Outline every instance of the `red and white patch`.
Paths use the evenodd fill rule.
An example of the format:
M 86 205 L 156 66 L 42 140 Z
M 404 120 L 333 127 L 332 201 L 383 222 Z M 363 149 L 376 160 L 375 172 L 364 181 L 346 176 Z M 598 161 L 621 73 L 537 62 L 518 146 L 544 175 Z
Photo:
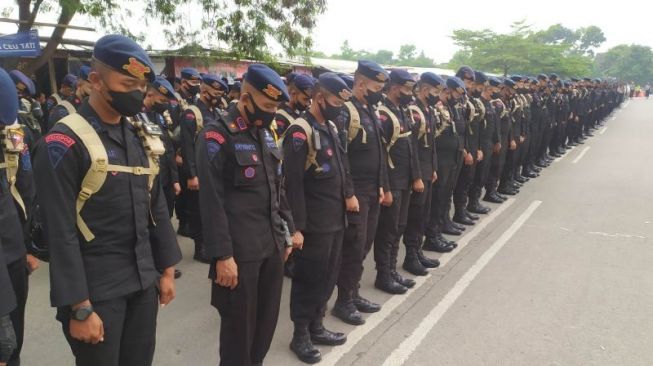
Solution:
M 330 157 L 334 156 L 333 155 L 333 150 L 330 148 L 329 147 L 326 151 L 327 155 Z
M 307 138 L 306 134 L 298 131 L 293 133 L 292 137 L 295 138 L 303 140 L 306 140 Z
M 216 141 L 217 143 L 222 144 L 225 142 L 225 138 L 224 137 L 221 133 L 214 131 L 207 131 L 205 134 L 205 139 L 210 140 Z
M 51 143 L 58 143 L 65 146 L 67 148 L 75 144 L 75 140 L 70 137 L 63 134 L 57 133 L 52 133 L 54 134 L 47 135 L 45 138 L 46 143 L 50 144 Z

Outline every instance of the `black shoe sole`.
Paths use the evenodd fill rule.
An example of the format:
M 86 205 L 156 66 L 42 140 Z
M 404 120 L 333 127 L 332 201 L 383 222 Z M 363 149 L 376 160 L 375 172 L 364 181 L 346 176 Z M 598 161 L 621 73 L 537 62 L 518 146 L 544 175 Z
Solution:
M 313 338 L 311 335 L 311 341 L 314 345 L 333 346 L 338 346 L 343 345 L 346 343 L 347 339 L 345 336 L 342 340 L 336 342 L 322 341 L 317 338 Z
M 344 316 L 342 317 L 334 311 L 332 309 L 332 312 L 331 312 L 333 316 L 348 324 L 358 326 L 365 324 L 365 319 L 360 319 L 360 321 L 358 320 L 355 321 L 345 317 Z
M 296 355 L 299 360 L 305 363 L 310 364 L 315 364 L 321 362 L 322 358 L 321 355 L 318 357 L 311 357 L 311 358 L 299 355 L 293 348 L 291 343 L 290 348 L 290 350 Z

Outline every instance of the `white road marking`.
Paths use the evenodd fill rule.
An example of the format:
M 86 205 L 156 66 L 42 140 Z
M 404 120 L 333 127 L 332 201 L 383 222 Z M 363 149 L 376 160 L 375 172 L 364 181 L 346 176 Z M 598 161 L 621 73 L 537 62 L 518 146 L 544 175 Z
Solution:
M 622 109 L 624 109 L 630 104 L 630 100 L 626 101 L 627 102 L 623 105 Z
M 382 305 L 381 311 L 368 316 L 364 325 L 356 327 L 353 331 L 347 334 L 347 342 L 343 345 L 335 348 L 324 356 L 320 365 L 324 365 L 333 366 L 338 364 L 339 360 L 357 345 L 363 337 L 372 331 L 408 299 L 409 295 L 421 287 L 432 275 L 433 271 L 426 276 L 422 276 L 415 278 L 416 284 L 406 295 L 401 296 L 397 295 L 392 297 Z M 471 231 L 465 234 L 457 242 L 459 247 L 452 253 L 443 254 L 439 259 L 440 265 L 436 271 L 442 268 L 479 234 L 503 212 L 507 209 L 515 202 L 516 198 L 510 198 L 491 212 L 487 217 L 476 224 Z
M 630 234 L 616 233 L 612 234 L 603 232 L 588 232 L 588 234 L 604 236 L 604 237 L 608 237 L 617 238 L 617 237 L 624 238 L 631 238 L 646 239 L 646 237 L 645 236 Z
M 587 152 L 590 148 L 589 146 L 586 146 L 581 152 L 572 162 L 573 164 L 578 163 Z
M 532 202 L 529 206 L 519 217 L 491 246 L 462 277 L 436 306 L 431 311 L 410 336 L 405 339 L 392 353 L 383 364 L 383 366 L 396 366 L 403 365 L 425 338 L 430 331 L 462 294 L 470 284 L 492 259 L 512 237 L 536 210 L 542 202 L 537 200 Z
M 599 132 L 600 135 L 604 134 L 607 130 L 608 129 L 607 125 L 606 127 L 602 128 Z

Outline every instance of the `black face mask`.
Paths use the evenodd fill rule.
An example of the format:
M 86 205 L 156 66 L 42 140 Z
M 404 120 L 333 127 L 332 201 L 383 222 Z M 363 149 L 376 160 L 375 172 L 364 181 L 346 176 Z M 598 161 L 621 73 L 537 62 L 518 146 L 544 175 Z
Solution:
M 167 103 L 160 103 L 156 102 L 158 103 L 154 103 L 151 108 L 154 112 L 161 114 L 163 114 L 169 108 L 169 104 Z
M 266 126 L 270 124 L 275 116 L 277 112 L 267 112 L 258 107 L 251 95 L 248 95 L 249 99 L 254 107 L 254 111 L 251 113 L 247 107 L 244 108 L 247 118 L 251 124 L 258 125 L 262 125 Z M 260 120 L 260 124 L 255 123 Z
M 200 86 L 198 85 L 191 85 L 189 84 L 187 88 L 188 93 L 192 95 L 195 95 L 199 93 L 200 91 Z
M 306 111 L 309 107 L 309 105 L 305 105 L 299 102 L 295 103 L 295 109 L 300 112 L 302 112 Z
M 320 105 L 318 104 L 320 111 L 320 112 L 325 119 L 329 121 L 336 121 L 340 114 L 342 110 L 342 108 L 331 105 L 325 98 L 324 102 L 325 106 L 324 108 Z
M 409 94 L 405 94 L 402 92 L 400 92 L 399 97 L 399 102 L 401 106 L 405 106 L 409 104 L 413 99 L 413 96 Z
M 131 117 L 136 115 L 142 110 L 143 102 L 145 96 L 143 92 L 139 90 L 135 90 L 128 92 L 119 92 L 108 90 L 108 93 L 112 100 L 108 102 L 114 110 L 124 116 Z
M 430 106 L 434 106 L 437 104 L 438 98 L 438 97 L 431 94 L 428 94 L 427 99 L 426 97 L 427 102 Z
M 377 105 L 382 99 L 383 98 L 382 91 L 374 92 L 368 89 L 365 98 L 368 103 L 372 105 Z
M 476 98 L 480 98 L 481 94 L 481 91 L 477 90 L 474 90 L 472 94 L 473 97 Z
M 501 93 L 497 92 L 493 93 L 492 92 L 492 97 L 493 99 L 497 99 L 501 98 Z

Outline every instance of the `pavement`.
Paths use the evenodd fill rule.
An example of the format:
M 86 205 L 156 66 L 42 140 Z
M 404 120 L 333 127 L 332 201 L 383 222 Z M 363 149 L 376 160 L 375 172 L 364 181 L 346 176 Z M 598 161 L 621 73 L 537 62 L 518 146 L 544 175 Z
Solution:
M 653 275 L 653 217 L 651 185 L 653 181 L 653 146 L 647 136 L 653 136 L 653 101 L 640 98 L 625 102 L 585 144 L 571 150 L 537 178 L 526 184 L 518 195 L 501 205 L 490 205 L 494 209 L 458 240 L 459 248 L 450 254 L 438 255 L 443 265 L 425 277 L 417 278 L 417 286 L 405 295 L 391 296 L 374 289 L 373 258 L 367 258 L 361 289 L 363 296 L 384 305 L 381 312 L 367 316 L 366 324 L 359 327 L 347 325 L 328 314 L 325 323 L 327 328 L 348 333 L 348 343 L 338 347 L 321 347 L 324 359 L 319 365 L 501 365 L 627 365 L 653 365 Z M 184 273 L 177 283 L 177 299 L 160 311 L 154 365 L 218 365 L 218 312 L 209 305 L 210 288 L 207 266 L 193 261 L 191 240 L 180 238 L 184 259 L 179 267 Z M 49 303 L 49 282 L 46 263 L 30 278 L 30 295 L 27 307 L 26 341 L 23 351 L 23 365 L 74 365 L 73 358 Z M 279 324 L 265 365 L 302 366 L 288 347 L 293 330 L 289 317 L 289 280 L 285 279 Z

